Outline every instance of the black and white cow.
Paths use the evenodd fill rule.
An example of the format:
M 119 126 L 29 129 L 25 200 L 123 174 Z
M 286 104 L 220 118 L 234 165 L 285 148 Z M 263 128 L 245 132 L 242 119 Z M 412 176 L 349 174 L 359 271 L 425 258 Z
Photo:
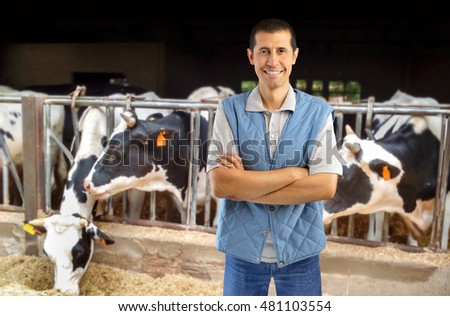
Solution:
M 202 102 L 203 101 L 217 101 L 229 96 L 234 95 L 235 93 L 231 88 L 222 86 L 217 86 L 217 88 L 215 88 L 211 86 L 204 86 L 199 88 L 198 88 L 192 92 L 191 93 L 188 97 L 187 99 L 190 100 Z
M 44 252 L 52 262 L 54 266 L 54 288 L 75 295 L 79 294 L 79 284 L 88 267 L 94 251 L 94 239 L 100 239 L 105 244 L 111 244 L 115 242 L 96 227 L 92 222 L 93 217 L 92 213 L 97 200 L 85 191 L 83 185 L 84 180 L 103 150 L 103 143 L 107 140 L 106 112 L 104 107 L 88 107 L 82 114 L 79 120 L 80 141 L 79 146 L 70 169 L 65 187 L 59 214 L 42 219 L 38 219 L 28 222 L 36 229 L 32 232 L 37 231 L 42 233 L 46 232 L 44 244 Z M 155 110 L 143 109 L 142 115 L 147 114 Z M 117 98 L 124 97 L 124 95 L 111 95 L 110 98 Z M 122 109 L 116 108 L 115 114 L 122 112 Z M 136 203 L 136 198 L 131 200 Z M 118 114 L 114 116 L 120 117 Z M 142 96 L 147 97 L 147 94 Z
M 85 178 L 102 152 L 103 148 L 103 143 L 107 138 L 106 113 L 104 107 L 88 107 L 83 113 L 79 121 L 80 143 L 68 174 L 68 178 L 64 188 L 64 192 L 60 209 L 60 214 L 65 215 L 69 215 L 76 213 L 89 220 L 93 220 L 93 211 L 96 201 L 93 197 L 84 190 L 83 182 Z
M 410 115 L 392 114 L 376 114 L 373 119 L 372 129 L 371 133 L 373 139 L 381 139 L 396 131 L 407 122 L 411 117 Z M 439 104 L 436 100 L 430 97 L 416 97 L 399 90 L 398 89 L 389 100 L 382 102 L 383 105 L 389 106 L 402 105 L 402 106 L 409 105 L 428 107 L 431 106 L 435 106 Z M 381 241 L 384 221 L 384 212 L 378 212 L 369 218 L 369 229 L 367 239 Z M 439 116 L 427 116 L 428 126 L 436 137 L 439 138 L 441 125 Z M 408 244 L 413 245 L 417 245 L 417 241 L 409 233 L 408 238 Z
M 324 223 L 327 224 L 336 218 L 357 213 L 364 214 L 370 214 L 381 211 L 400 214 L 411 231 L 421 233 L 425 232 L 430 226 L 433 220 L 434 204 L 436 189 L 438 158 L 440 141 L 433 132 L 436 128 L 427 117 L 418 117 L 412 116 L 393 132 L 378 140 L 362 140 L 347 126 L 343 145 L 340 153 L 347 163 L 343 167 L 343 174 L 339 179 L 336 193 L 334 199 L 324 202 Z M 446 212 L 442 242 L 442 247 L 447 250 L 448 234 L 450 222 L 450 199 L 447 193 L 445 208 Z
M 87 219 L 75 213 L 69 215 L 65 214 L 57 214 L 44 218 L 35 219 L 25 224 L 24 230 L 32 234 L 46 234 L 43 248 L 45 253 L 54 266 L 54 289 L 57 289 L 64 293 L 75 295 L 79 295 L 79 283 L 86 270 L 94 252 L 94 240 L 99 240 L 102 244 L 107 245 L 113 244 L 115 241 L 110 238 Z
M 0 106 L 0 132 L 4 138 L 13 163 L 17 167 L 20 176 L 23 164 L 23 138 L 22 107 L 20 103 L 2 103 Z M 50 145 L 51 173 L 51 182 L 53 195 L 60 195 L 61 193 L 58 186 L 66 181 L 67 173 L 67 166 L 62 151 L 53 141 Z M 63 132 L 65 115 L 63 106 L 50 106 L 50 127 L 56 137 L 61 140 Z M 5 96 L 13 96 L 17 97 L 28 96 L 39 96 L 44 97 L 48 95 L 34 91 L 26 90 L 19 91 L 6 86 L 0 86 L 0 95 Z M 22 205 L 23 203 L 19 195 L 11 196 L 11 203 L 15 205 Z M 0 171 L 3 167 L 3 158 L 0 154 Z
M 46 233 L 44 244 L 44 252 L 53 264 L 54 268 L 54 288 L 66 293 L 79 295 L 79 284 L 88 267 L 94 251 L 94 239 L 101 239 L 105 245 L 115 243 L 92 223 L 92 213 L 96 200 L 84 191 L 83 181 L 102 151 L 102 142 L 106 140 L 106 116 L 105 109 L 101 107 L 89 107 L 84 112 L 79 121 L 80 134 L 80 144 L 70 169 L 65 187 L 59 214 L 48 217 L 33 220 L 28 223 L 35 229 L 30 232 Z
M 123 123 L 117 127 L 108 141 L 106 149 L 94 166 L 85 181 L 85 189 L 98 199 L 104 199 L 131 188 L 147 191 L 167 191 L 174 195 L 185 208 L 187 204 L 187 192 L 189 181 L 189 163 L 195 163 L 200 164 L 199 181 L 199 190 L 203 189 L 206 178 L 207 130 L 207 120 L 201 116 L 200 139 L 196 140 L 196 144 L 199 148 L 200 156 L 197 161 L 189 162 L 190 140 L 190 113 L 185 111 L 175 111 L 169 115 L 155 119 L 145 120 L 139 120 L 134 112 L 128 111 L 123 114 Z M 197 196 L 199 205 L 203 204 L 204 194 L 199 193 Z

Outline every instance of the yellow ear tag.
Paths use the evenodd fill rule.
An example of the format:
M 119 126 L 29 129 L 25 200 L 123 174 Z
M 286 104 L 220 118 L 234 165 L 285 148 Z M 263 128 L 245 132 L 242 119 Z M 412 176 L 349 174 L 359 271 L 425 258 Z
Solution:
M 157 147 L 159 147 L 166 146 L 167 140 L 168 139 L 164 136 L 166 132 L 164 131 L 162 131 L 158 134 L 156 142 Z
M 389 172 L 388 166 L 383 166 L 382 173 L 383 179 L 386 180 L 386 181 L 391 179 L 390 170 Z
M 34 234 L 36 233 L 40 234 L 39 233 L 32 225 L 27 223 L 23 226 L 23 230 L 32 235 L 36 235 Z

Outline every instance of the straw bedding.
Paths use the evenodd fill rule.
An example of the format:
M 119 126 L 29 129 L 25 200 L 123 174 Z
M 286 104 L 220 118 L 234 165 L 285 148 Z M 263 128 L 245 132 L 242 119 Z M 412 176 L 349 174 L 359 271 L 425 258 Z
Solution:
M 222 283 L 197 279 L 190 276 L 181 274 L 175 275 L 166 275 L 160 278 L 153 278 L 145 274 L 131 272 L 102 264 L 91 262 L 80 284 L 80 295 L 87 296 L 206 296 L 214 296 L 221 295 Z M 0 258 L 0 295 L 36 295 L 65 295 L 59 291 L 53 289 L 53 267 L 49 259 L 33 256 L 14 255 Z

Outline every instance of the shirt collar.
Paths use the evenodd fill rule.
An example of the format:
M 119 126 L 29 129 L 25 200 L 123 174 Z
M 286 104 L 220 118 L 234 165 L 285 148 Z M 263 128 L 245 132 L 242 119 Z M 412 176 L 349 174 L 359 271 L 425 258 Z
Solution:
M 246 111 L 253 112 L 261 112 L 268 111 L 264 108 L 260 93 L 257 85 L 251 92 L 247 100 Z M 291 85 L 289 87 L 288 93 L 284 102 L 281 107 L 277 111 L 284 111 L 288 110 L 294 112 L 296 105 L 296 99 L 297 95 Z

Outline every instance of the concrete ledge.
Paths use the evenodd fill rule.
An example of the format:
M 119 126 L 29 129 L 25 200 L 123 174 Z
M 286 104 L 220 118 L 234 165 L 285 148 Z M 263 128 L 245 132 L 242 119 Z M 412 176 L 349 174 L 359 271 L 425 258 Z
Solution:
M 374 248 L 329 242 L 321 257 L 324 295 L 450 295 L 450 253 L 434 253 L 430 252 L 418 253 L 407 252 L 388 246 Z M 183 273 L 199 278 L 219 281 L 223 279 L 224 254 L 215 249 L 215 235 L 203 232 L 173 230 L 155 227 L 134 226 L 107 222 L 97 222 L 96 226 L 117 242 L 113 245 L 104 247 L 97 243 L 93 261 L 128 270 L 147 273 L 153 276 L 159 276 L 171 273 Z M 0 255 L 5 256 L 24 251 L 23 215 L 19 213 L 0 212 Z M 45 235 L 39 239 L 44 240 Z

